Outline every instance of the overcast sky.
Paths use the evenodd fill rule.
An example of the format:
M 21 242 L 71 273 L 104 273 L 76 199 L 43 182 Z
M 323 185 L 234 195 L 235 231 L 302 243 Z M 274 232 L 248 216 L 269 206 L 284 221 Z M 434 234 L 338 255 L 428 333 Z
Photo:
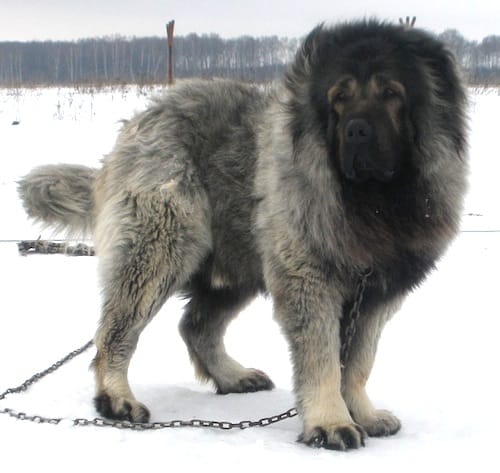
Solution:
M 165 21 L 176 19 L 175 34 L 182 35 L 190 33 L 216 33 L 225 38 L 245 35 L 260 36 L 271 35 L 301 37 L 321 21 L 333 22 L 341 20 L 371 16 L 397 21 L 398 16 L 417 15 L 417 25 L 438 33 L 450 28 L 458 29 L 466 38 L 479 40 L 490 34 L 500 35 L 500 0 L 408 0 L 399 2 L 394 0 L 229 0 L 5 0 L 0 0 L 0 40 L 57 40 L 109 35 L 138 36 L 161 36 L 165 34 Z

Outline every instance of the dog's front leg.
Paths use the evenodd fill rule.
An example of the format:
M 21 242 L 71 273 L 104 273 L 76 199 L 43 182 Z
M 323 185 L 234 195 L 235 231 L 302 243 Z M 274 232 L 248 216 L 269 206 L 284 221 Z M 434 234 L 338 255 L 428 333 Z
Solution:
M 270 277 L 270 288 L 274 298 L 275 316 L 283 329 L 290 345 L 294 369 L 294 383 L 299 411 L 303 418 L 303 432 L 299 439 L 309 445 L 338 450 L 346 450 L 363 446 L 366 435 L 363 429 L 353 421 L 341 394 L 340 339 L 340 317 L 341 309 L 333 286 L 319 270 L 302 265 L 296 265 L 293 271 L 274 268 L 274 275 Z

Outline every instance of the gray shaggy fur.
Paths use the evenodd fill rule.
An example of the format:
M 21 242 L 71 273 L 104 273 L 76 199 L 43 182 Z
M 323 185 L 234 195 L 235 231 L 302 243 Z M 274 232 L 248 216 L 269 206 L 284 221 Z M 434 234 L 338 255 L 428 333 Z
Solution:
M 61 164 L 63 165 L 46 165 L 33 170 L 19 182 L 18 190 L 25 209 L 29 217 L 48 226 L 51 226 L 60 231 L 65 231 L 72 234 L 79 234 L 84 235 L 90 232 L 92 227 L 92 190 L 98 170 L 82 166 Z
M 179 328 L 199 377 L 212 382 L 219 393 L 247 392 L 273 388 L 271 380 L 262 371 L 243 367 L 225 352 L 223 337 L 230 320 L 259 292 L 269 292 L 273 298 L 275 315 L 289 343 L 294 370 L 294 388 L 304 427 L 300 439 L 308 445 L 344 450 L 363 446 L 366 436 L 392 435 L 400 429 L 400 421 L 388 411 L 374 409 L 365 391 L 380 333 L 407 293 L 425 278 L 458 230 L 466 174 L 464 109 L 465 97 L 450 55 L 436 39 L 422 32 L 372 21 L 316 28 L 303 43 L 282 84 L 271 90 L 224 80 L 186 82 L 178 85 L 124 125 L 115 147 L 98 172 L 72 167 L 45 167 L 28 175 L 19 185 L 28 215 L 52 223 L 82 227 L 92 223 L 103 293 L 102 317 L 95 339 L 96 409 L 105 416 L 139 422 L 149 420 L 148 408 L 135 399 L 128 383 L 127 370 L 141 332 L 171 294 L 180 293 L 189 300 Z M 340 348 L 361 271 L 371 270 L 353 346 L 341 370 Z

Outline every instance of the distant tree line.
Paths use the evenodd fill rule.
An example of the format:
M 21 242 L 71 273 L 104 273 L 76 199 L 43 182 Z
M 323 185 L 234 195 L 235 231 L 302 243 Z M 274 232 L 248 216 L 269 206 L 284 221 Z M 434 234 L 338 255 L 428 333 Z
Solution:
M 464 71 L 467 81 L 472 85 L 500 85 L 500 36 L 496 35 L 485 36 L 481 42 L 466 40 L 457 30 L 449 29 L 438 35 L 449 47 L 453 51 Z
M 167 46 L 166 39 L 156 37 L 140 38 L 105 37 L 68 42 L 51 41 L 39 42 L 0 42 L 0 84 L 6 85 L 27 84 L 135 83 L 164 83 L 167 77 Z M 184 37 L 176 37 L 174 45 L 174 73 L 177 78 L 222 76 L 239 78 L 250 81 L 264 82 L 279 76 L 293 57 L 298 44 L 297 40 L 274 37 L 255 38 L 246 36 L 235 39 L 223 39 L 216 35 L 203 35 L 191 34 Z
M 140 38 L 106 37 L 67 42 L 57 41 L 33 42 L 0 42 L 0 85 L 11 86 L 38 84 L 61 85 L 127 83 L 151 84 L 165 82 L 167 75 L 167 52 L 166 39 L 156 37 Z M 205 35 L 190 34 L 176 37 L 174 47 L 174 73 L 177 78 L 218 76 L 238 78 L 250 81 L 265 82 L 281 76 L 288 63 L 293 59 L 300 40 L 274 37 L 257 38 L 246 36 L 234 39 L 224 39 L 215 34 Z M 457 30 L 447 30 L 439 35 L 450 47 L 456 55 L 470 84 L 500 84 L 500 36 L 487 36 L 480 42 L 466 40 Z

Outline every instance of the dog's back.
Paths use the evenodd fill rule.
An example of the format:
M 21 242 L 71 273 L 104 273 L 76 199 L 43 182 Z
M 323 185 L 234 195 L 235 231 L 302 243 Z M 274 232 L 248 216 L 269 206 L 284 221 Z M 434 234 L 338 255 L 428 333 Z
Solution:
M 266 104 L 266 95 L 256 87 L 226 80 L 202 81 L 187 81 L 153 101 L 148 109 L 125 122 L 113 151 L 103 159 L 103 169 L 99 170 L 80 165 L 45 165 L 34 169 L 18 182 L 18 191 L 29 218 L 72 235 L 88 235 L 94 230 L 95 218 L 102 203 L 115 197 L 128 187 L 132 190 L 146 189 L 156 185 L 159 174 L 163 179 L 166 173 L 158 173 L 159 167 L 170 176 L 163 184 L 173 180 L 179 185 L 191 178 L 190 173 L 194 172 L 207 192 L 217 219 L 227 220 L 233 198 L 238 201 L 246 219 L 250 218 L 250 209 L 240 203 L 252 193 L 256 153 L 255 122 Z M 221 207 L 220 201 L 228 204 Z

